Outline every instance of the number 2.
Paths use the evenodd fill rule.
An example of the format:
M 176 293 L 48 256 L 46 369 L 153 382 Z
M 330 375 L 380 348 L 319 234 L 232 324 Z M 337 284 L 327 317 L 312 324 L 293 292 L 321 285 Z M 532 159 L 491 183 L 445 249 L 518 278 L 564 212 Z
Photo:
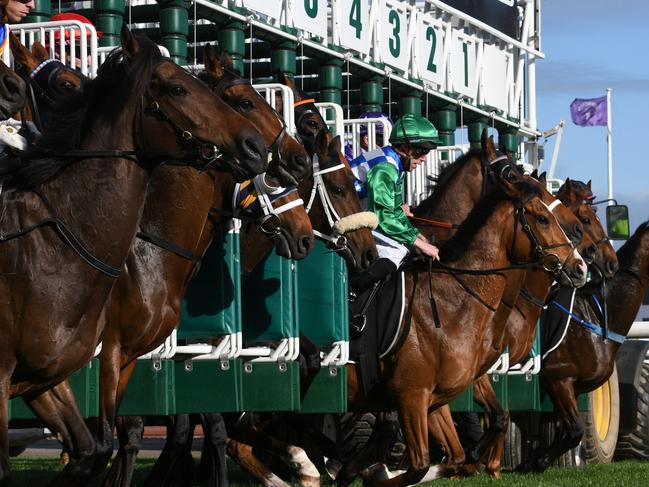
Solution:
M 427 69 L 431 72 L 436 73 L 438 68 L 434 62 L 434 58 L 436 47 L 436 36 L 435 29 L 431 26 L 429 26 L 426 31 L 426 40 L 432 41 L 431 46 Z

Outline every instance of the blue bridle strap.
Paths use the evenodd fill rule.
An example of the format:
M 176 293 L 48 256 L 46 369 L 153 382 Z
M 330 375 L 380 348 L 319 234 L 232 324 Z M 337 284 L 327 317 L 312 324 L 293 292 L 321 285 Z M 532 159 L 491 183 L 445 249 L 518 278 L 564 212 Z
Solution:
M 584 328 L 601 337 L 615 342 L 621 344 L 626 340 L 626 336 L 614 332 L 610 330 L 603 331 L 605 330 L 600 326 L 585 320 L 573 313 L 558 302 L 553 300 L 549 303 L 558 308 L 573 319 L 576 322 Z

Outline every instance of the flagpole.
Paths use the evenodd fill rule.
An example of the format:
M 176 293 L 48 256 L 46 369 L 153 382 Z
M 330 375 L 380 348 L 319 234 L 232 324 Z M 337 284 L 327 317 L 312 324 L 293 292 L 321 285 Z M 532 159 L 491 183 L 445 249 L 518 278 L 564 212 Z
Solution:
M 611 99 L 611 95 L 612 89 L 607 87 L 607 132 L 608 154 L 608 196 L 609 200 L 608 205 L 612 205 L 613 193 L 613 186 L 612 163 L 612 120 Z

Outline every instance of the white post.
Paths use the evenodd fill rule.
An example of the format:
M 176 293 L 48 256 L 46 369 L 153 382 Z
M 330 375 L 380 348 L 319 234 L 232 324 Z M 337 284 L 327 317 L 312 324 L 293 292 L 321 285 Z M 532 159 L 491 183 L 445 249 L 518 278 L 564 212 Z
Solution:
M 613 200 L 613 185 L 612 162 L 612 120 L 611 99 L 611 95 L 612 89 L 607 87 L 607 132 L 608 154 L 608 198 Z M 607 205 L 611 205 L 614 203 L 610 200 Z

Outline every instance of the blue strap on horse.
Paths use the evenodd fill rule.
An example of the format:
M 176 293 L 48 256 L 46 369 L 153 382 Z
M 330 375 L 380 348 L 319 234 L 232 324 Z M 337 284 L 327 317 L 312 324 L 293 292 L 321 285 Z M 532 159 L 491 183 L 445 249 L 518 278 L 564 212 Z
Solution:
M 550 304 L 555 306 L 569 316 L 580 325 L 586 329 L 599 336 L 621 344 L 626 340 L 626 336 L 614 332 L 609 330 L 605 330 L 600 326 L 585 320 L 572 312 L 556 301 L 552 300 Z

